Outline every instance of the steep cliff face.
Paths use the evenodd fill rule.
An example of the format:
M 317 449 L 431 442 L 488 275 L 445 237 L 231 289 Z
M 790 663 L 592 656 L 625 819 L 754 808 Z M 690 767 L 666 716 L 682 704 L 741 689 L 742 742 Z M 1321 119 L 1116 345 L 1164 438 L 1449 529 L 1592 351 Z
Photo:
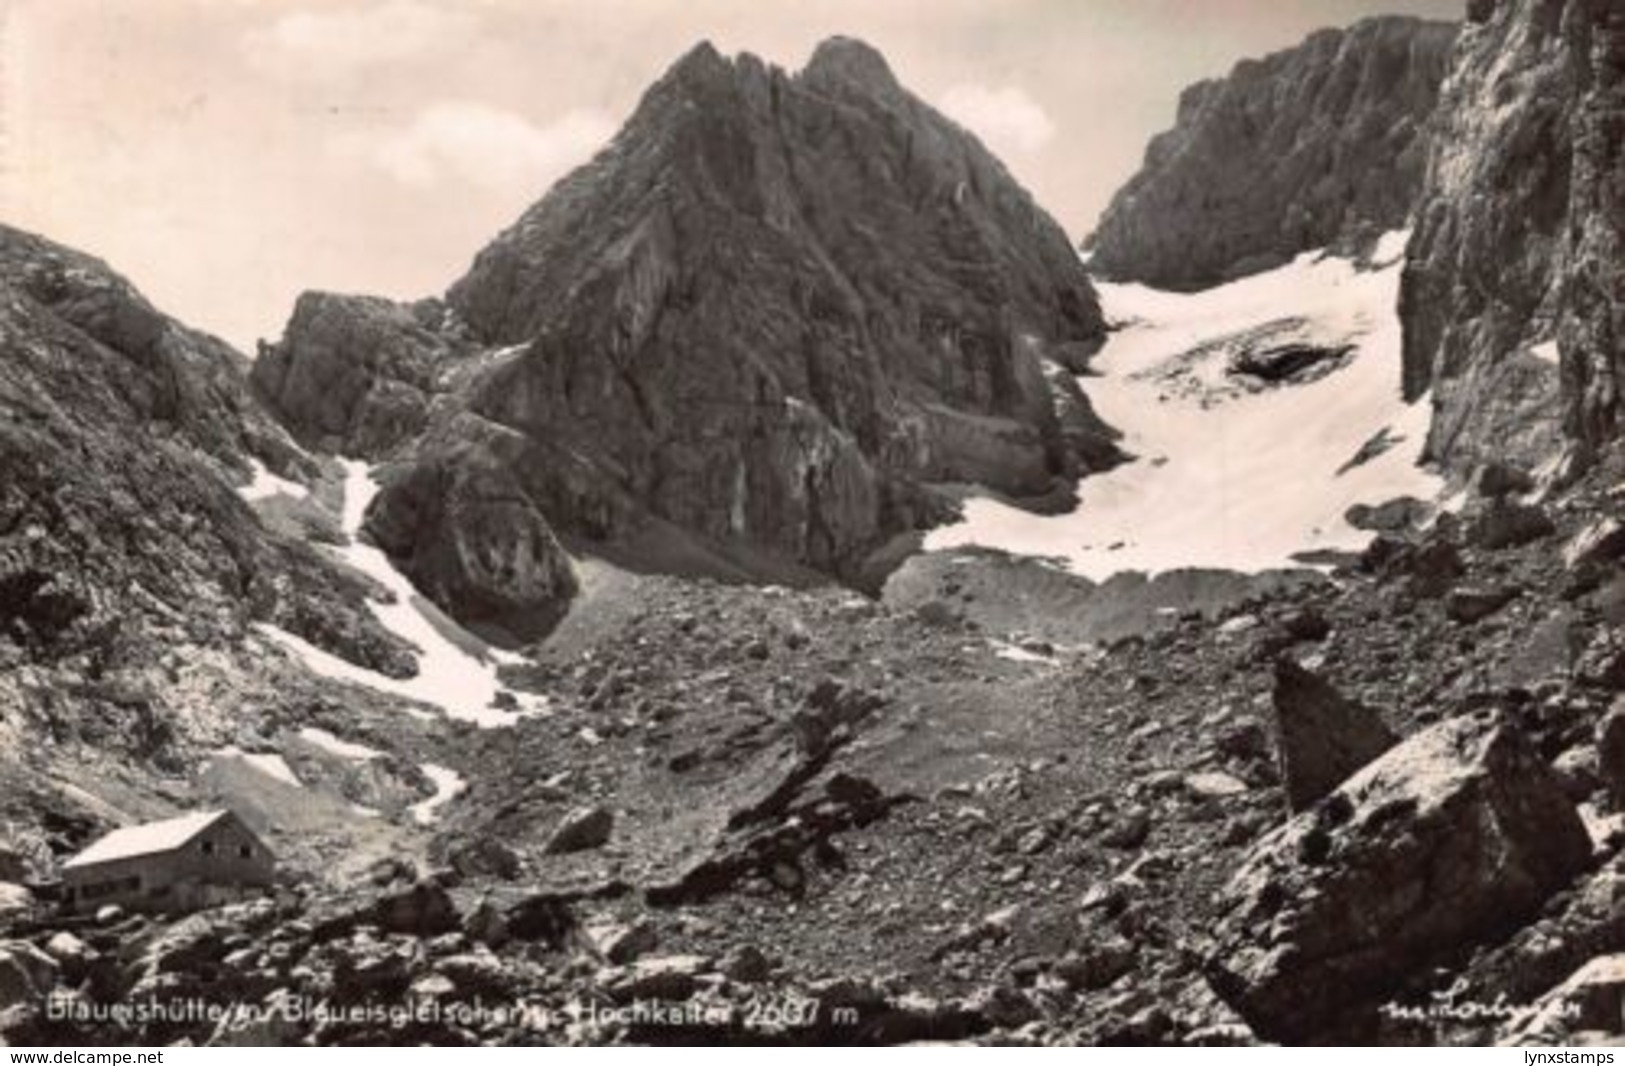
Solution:
M 1143 167 L 1114 198 L 1092 239 L 1091 269 L 1103 276 L 1181 290 L 1198 289 L 1281 265 L 1302 251 L 1331 246 L 1353 251 L 1382 231 L 1404 227 L 1420 189 L 1424 170 L 1426 127 L 1445 77 L 1456 26 L 1396 17 L 1367 20 L 1345 30 L 1319 31 L 1295 48 L 1238 64 L 1228 77 L 1194 85 L 1181 98 L 1175 127 L 1152 140 Z
M 486 249 L 446 297 L 452 312 L 437 327 L 416 310 L 308 296 L 255 380 L 308 439 L 396 460 L 369 518 L 369 530 L 420 584 L 462 617 L 525 615 L 567 588 L 553 536 L 605 544 L 657 538 L 689 559 L 707 557 L 763 574 L 793 566 L 851 579 L 887 540 L 946 514 L 951 498 L 935 484 L 978 482 L 1015 497 L 1063 496 L 1075 476 L 1116 462 L 1114 441 L 1073 381 L 1104 333 L 1096 298 L 1064 233 L 975 139 L 902 89 L 878 52 L 842 38 L 822 44 L 804 71 L 792 75 L 746 55 L 730 60 L 702 44 L 652 86 L 621 134 L 591 163 L 566 178 Z M 511 520 L 484 522 L 473 545 L 468 524 L 494 507 Z M 492 579 L 516 559 L 530 579 L 517 584 Z
M 443 374 L 472 348 L 443 302 L 430 299 L 407 305 L 375 297 L 310 292 L 300 296 L 281 343 L 264 345 L 252 367 L 252 385 L 269 408 L 279 416 L 288 429 L 310 447 L 350 455 L 372 457 L 387 453 L 426 428 L 431 399 L 444 388 Z
M 67 736 L 94 729 L 116 750 L 158 750 L 173 727 L 163 690 L 151 684 L 164 648 L 223 649 L 241 642 L 251 621 L 268 621 L 367 665 L 398 673 L 411 669 L 405 650 L 380 629 L 363 605 L 363 583 L 326 563 L 309 544 L 267 531 L 236 489 L 259 464 L 293 480 L 313 480 L 316 468 L 251 401 L 243 382 L 244 359 L 218 340 L 188 329 L 157 311 L 129 285 L 97 260 L 12 229 L 0 227 L 0 703 L 0 723 Z
M 1431 389 L 1436 410 L 1428 454 L 1459 468 L 1491 456 L 1539 462 L 1570 439 L 1582 460 L 1620 433 L 1620 375 L 1625 369 L 1625 264 L 1621 237 L 1625 206 L 1625 10 L 1615 0 L 1474 0 L 1439 112 L 1401 298 L 1405 330 L 1406 392 L 1414 398 Z

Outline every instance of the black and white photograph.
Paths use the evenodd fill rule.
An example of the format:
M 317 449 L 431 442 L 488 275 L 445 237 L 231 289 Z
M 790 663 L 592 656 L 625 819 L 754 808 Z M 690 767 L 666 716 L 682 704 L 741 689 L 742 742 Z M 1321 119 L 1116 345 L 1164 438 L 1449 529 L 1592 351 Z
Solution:
M 1608 1064 L 1625 1037 L 1625 0 L 0 0 L 0 1046 L 8 1063 L 156 1064 L 251 1047 L 849 1046 L 1498 1047 L 1528 1063 Z

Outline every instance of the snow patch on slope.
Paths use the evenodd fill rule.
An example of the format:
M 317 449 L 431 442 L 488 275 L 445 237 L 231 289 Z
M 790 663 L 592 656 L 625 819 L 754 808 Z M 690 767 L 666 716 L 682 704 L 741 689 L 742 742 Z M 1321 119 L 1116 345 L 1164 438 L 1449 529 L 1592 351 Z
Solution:
M 525 714 L 544 713 L 548 707 L 545 698 L 508 689 L 497 678 L 497 666 L 522 661 L 520 656 L 496 649 L 464 630 L 435 609 L 395 567 L 384 552 L 359 540 L 365 511 L 379 488 L 365 462 L 341 460 L 345 476 L 341 521 L 349 542 L 345 547 L 332 549 L 348 564 L 367 575 L 392 594 L 394 602 L 369 601 L 368 607 L 385 627 L 417 649 L 418 670 L 415 676 L 400 680 L 351 664 L 273 626 L 258 625 L 261 632 L 297 655 L 313 672 L 439 707 L 450 717 L 488 728 L 509 725 Z M 517 710 L 504 710 L 492 704 L 500 696 Z
M 304 485 L 282 477 L 272 472 L 257 458 L 249 457 L 252 477 L 250 483 L 237 489 L 239 496 L 247 502 L 252 502 L 280 495 L 286 495 L 296 499 L 305 499 L 309 493 L 308 488 Z
M 446 767 L 424 762 L 420 768 L 436 789 L 430 797 L 412 806 L 410 812 L 416 822 L 422 825 L 433 824 L 438 818 L 440 809 L 467 788 L 467 783 L 458 773 Z
M 1401 342 L 1397 303 L 1403 233 L 1379 244 L 1376 270 L 1360 270 L 1350 260 L 1308 253 L 1285 267 L 1194 294 L 1164 292 L 1137 285 L 1098 284 L 1107 317 L 1119 325 L 1081 383 L 1102 418 L 1125 433 L 1124 446 L 1137 460 L 1079 483 L 1079 505 L 1069 514 L 1041 517 L 985 497 L 968 500 L 959 523 L 932 531 L 925 541 L 928 551 L 978 545 L 1019 554 L 1062 558 L 1074 572 L 1099 581 L 1123 571 L 1159 572 L 1182 567 L 1207 567 L 1250 572 L 1295 565 L 1294 554 L 1316 550 L 1359 551 L 1371 538 L 1343 519 L 1350 505 L 1408 495 L 1430 500 L 1443 488 L 1441 479 L 1417 466 L 1431 417 L 1426 399 L 1407 406 L 1401 399 Z M 1287 343 L 1345 352 L 1316 375 L 1269 385 L 1231 372 L 1237 355 L 1252 346 Z
M 377 749 L 363 745 L 342 740 L 329 731 L 314 727 L 304 727 L 298 734 L 301 739 L 315 747 L 337 757 L 356 762 L 361 762 L 380 757 L 383 753 Z

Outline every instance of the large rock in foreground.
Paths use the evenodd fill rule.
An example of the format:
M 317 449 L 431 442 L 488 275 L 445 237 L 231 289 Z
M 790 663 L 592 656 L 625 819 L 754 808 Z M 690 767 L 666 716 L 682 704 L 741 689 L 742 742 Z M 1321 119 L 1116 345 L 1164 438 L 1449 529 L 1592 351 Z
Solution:
M 1455 25 L 1395 17 L 1366 20 L 1349 29 L 1319 31 L 1295 48 L 1240 63 L 1228 77 L 1199 83 L 1182 94 L 1175 127 L 1152 140 L 1143 167 L 1113 199 L 1092 240 L 1091 268 L 1103 275 L 1177 289 L 1195 289 L 1281 265 L 1303 251 L 1331 246 L 1355 249 L 1379 233 L 1404 226 L 1422 185 L 1426 128 L 1446 72 Z
M 1399 738 L 1389 729 L 1376 711 L 1344 696 L 1334 685 L 1287 658 L 1276 664 L 1273 704 L 1280 767 L 1291 808 L 1297 812 L 1312 806 L 1353 774 L 1395 745 Z
M 1615 0 L 1474 0 L 1438 110 L 1425 183 L 1401 291 L 1407 401 L 1431 391 L 1436 410 L 1427 457 L 1463 468 L 1486 459 L 1517 458 L 1534 467 L 1569 438 L 1579 441 L 1581 458 L 1620 435 L 1620 375 L 1625 372 L 1625 28 L 1625 8 Z
M 1215 990 L 1264 1037 L 1286 1041 L 1306 1041 L 1370 1007 L 1431 966 L 1450 961 L 1471 946 L 1504 938 L 1537 911 L 1545 900 L 1587 867 L 1592 849 L 1587 833 L 1553 773 L 1502 716 L 1492 712 L 1442 723 L 1407 740 L 1362 771 L 1320 803 L 1263 839 L 1229 885 L 1207 971 Z

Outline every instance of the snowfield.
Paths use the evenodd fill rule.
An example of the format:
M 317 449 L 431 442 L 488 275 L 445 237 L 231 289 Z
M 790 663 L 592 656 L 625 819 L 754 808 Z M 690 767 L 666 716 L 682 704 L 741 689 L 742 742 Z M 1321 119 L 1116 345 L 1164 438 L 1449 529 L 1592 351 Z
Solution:
M 1344 520 L 1348 507 L 1408 495 L 1431 501 L 1442 491 L 1443 479 L 1417 466 L 1431 414 L 1426 398 L 1408 406 L 1401 400 L 1401 342 L 1397 300 L 1405 233 L 1385 235 L 1368 269 L 1347 259 L 1308 253 L 1282 268 L 1194 294 L 1169 293 L 1137 285 L 1098 284 L 1107 318 L 1117 327 L 1081 384 L 1103 419 L 1124 433 L 1123 447 L 1135 460 L 1079 483 L 1079 505 L 1068 514 L 1041 517 L 986 497 L 968 500 L 961 521 L 934 531 L 925 539 L 928 551 L 977 545 L 1023 555 L 1057 558 L 1078 574 L 1100 581 L 1125 570 L 1155 573 L 1187 566 L 1252 572 L 1295 565 L 1294 554 L 1315 550 L 1360 550 L 1371 538 Z M 1234 370 L 1242 354 L 1287 346 L 1335 352 L 1319 366 L 1275 384 Z
M 257 626 L 262 633 L 299 657 L 312 672 L 439 707 L 450 717 L 488 728 L 510 725 L 521 715 L 546 712 L 545 698 L 508 689 L 496 678 L 498 665 L 519 661 L 519 657 L 489 646 L 448 619 L 418 593 L 408 578 L 397 570 L 384 552 L 361 541 L 359 535 L 366 509 L 379 488 L 365 462 L 344 460 L 345 488 L 341 519 L 349 544 L 333 550 L 351 566 L 372 578 L 393 595 L 393 602 L 369 601 L 370 610 L 387 629 L 418 649 L 418 673 L 411 678 L 396 679 L 356 665 L 313 646 L 294 635 L 271 626 Z M 518 710 L 505 710 L 491 705 L 499 694 L 507 694 Z

